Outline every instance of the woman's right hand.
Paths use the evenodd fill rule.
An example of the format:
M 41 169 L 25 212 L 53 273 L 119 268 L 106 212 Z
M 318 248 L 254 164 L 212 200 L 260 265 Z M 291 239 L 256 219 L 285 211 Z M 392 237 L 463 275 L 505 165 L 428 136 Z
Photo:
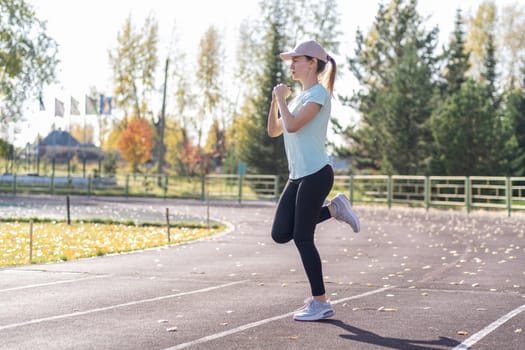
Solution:
M 272 100 L 274 95 L 277 99 L 281 98 L 284 100 L 285 100 L 289 97 L 291 93 L 291 90 L 286 84 L 280 83 L 273 88 L 272 96 Z

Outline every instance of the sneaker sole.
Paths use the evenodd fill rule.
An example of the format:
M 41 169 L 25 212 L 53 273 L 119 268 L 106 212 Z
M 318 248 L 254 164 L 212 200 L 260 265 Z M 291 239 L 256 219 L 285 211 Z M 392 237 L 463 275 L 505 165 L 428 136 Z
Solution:
M 329 318 L 335 315 L 335 311 L 331 310 L 327 310 L 320 314 L 304 316 L 298 316 L 294 315 L 294 320 L 299 321 L 314 321 Z
M 351 224 L 351 226 L 355 233 L 359 233 L 360 231 L 360 224 L 359 220 L 356 215 L 350 207 L 349 210 L 349 211 L 356 225 L 355 229 Z
M 354 211 L 351 208 L 348 203 L 348 200 L 344 194 L 340 193 L 338 193 L 337 196 L 341 196 L 345 199 L 343 202 L 343 204 L 345 207 L 349 212 L 352 218 L 355 223 L 356 227 L 350 225 L 355 233 L 361 232 L 360 231 L 360 223 L 358 218 Z

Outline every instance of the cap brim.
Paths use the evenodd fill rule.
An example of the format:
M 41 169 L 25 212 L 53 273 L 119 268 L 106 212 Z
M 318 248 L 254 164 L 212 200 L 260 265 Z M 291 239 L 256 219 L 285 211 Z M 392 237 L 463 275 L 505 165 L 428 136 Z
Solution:
M 293 51 L 289 51 L 291 52 L 286 52 L 280 53 L 280 55 L 281 59 L 285 60 L 289 60 L 295 57 L 301 56 L 302 55 L 298 53 Z

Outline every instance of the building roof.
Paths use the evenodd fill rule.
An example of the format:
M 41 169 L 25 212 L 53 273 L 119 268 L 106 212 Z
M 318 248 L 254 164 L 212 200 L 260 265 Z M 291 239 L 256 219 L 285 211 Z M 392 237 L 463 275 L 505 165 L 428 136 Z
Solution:
M 49 133 L 40 143 L 41 145 L 56 146 L 64 146 L 75 147 L 81 144 L 73 137 L 68 132 L 60 130 L 54 130 Z

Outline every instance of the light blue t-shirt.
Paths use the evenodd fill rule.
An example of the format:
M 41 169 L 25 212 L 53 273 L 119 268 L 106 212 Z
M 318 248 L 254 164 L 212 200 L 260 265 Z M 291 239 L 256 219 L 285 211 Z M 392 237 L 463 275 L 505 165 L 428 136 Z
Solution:
M 287 104 L 290 111 L 294 116 L 308 102 L 318 103 L 321 107 L 320 110 L 314 118 L 294 133 L 289 133 L 283 124 L 283 134 L 286 154 L 288 161 L 290 179 L 297 179 L 315 173 L 329 163 L 329 159 L 325 147 L 327 130 L 331 109 L 330 95 L 324 86 L 320 84 L 316 84 L 307 90 L 303 91 Z

